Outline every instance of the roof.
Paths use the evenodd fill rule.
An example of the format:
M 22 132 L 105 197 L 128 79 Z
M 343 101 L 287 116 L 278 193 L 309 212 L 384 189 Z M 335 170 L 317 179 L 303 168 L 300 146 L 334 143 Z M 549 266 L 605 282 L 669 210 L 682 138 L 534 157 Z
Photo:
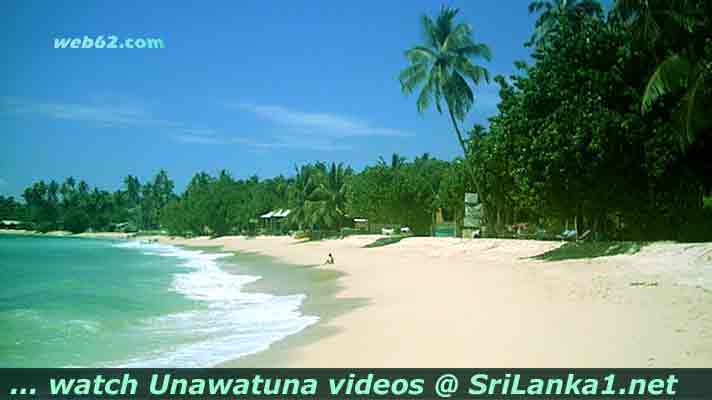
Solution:
M 291 210 L 287 209 L 280 209 L 278 210 L 274 210 L 260 216 L 260 218 L 266 219 L 273 218 L 280 218 L 287 217 L 291 212 Z
M 276 212 L 273 216 L 276 217 L 287 217 L 291 212 L 291 210 L 287 209 L 280 209 L 280 210 Z

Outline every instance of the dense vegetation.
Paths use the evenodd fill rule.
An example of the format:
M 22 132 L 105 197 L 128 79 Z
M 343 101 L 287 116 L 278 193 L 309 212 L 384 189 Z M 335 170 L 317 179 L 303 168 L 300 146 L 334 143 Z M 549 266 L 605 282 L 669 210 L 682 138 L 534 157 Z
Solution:
M 91 189 L 82 181 L 77 185 L 72 177 L 62 184 L 38 182 L 24 191 L 24 204 L 9 198 L 0 198 L 0 215 L 5 219 L 16 219 L 29 222 L 40 231 L 63 229 L 75 232 L 122 229 L 131 231 L 163 229 L 171 233 L 185 235 L 205 234 L 220 235 L 231 233 L 255 233 L 267 224 L 258 217 L 272 210 L 291 209 L 291 214 L 280 226 L 280 232 L 296 229 L 338 231 L 353 224 L 353 217 L 366 217 L 374 224 L 409 225 L 419 234 L 431 233 L 435 209 L 442 208 L 462 214 L 463 170 L 460 162 L 451 163 L 434 159 L 425 154 L 410 162 L 395 153 L 390 164 L 382 160 L 358 174 L 343 164 L 317 162 L 299 167 L 293 177 L 280 177 L 261 180 L 255 176 L 245 179 L 235 179 L 225 170 L 214 176 L 202 172 L 195 175 L 181 196 L 173 192 L 173 183 L 163 170 L 152 181 L 142 184 L 133 176 L 127 176 L 122 189 L 111 193 L 97 189 Z
M 712 4 L 708 1 L 629 1 L 618 1 L 607 16 L 590 2 L 547 2 L 532 40 L 533 60 L 532 64 L 518 63 L 519 73 L 510 77 L 496 76 L 502 100 L 488 130 L 473 130 L 471 152 L 477 184 L 484 196 L 489 221 L 495 230 L 505 224 L 526 220 L 542 224 L 572 221 L 580 230 L 589 229 L 598 235 L 621 239 L 665 239 L 696 240 L 712 238 L 712 221 L 709 209 L 703 209 L 704 196 L 712 189 L 712 138 L 709 119 L 712 63 Z
M 136 177 L 129 175 L 124 179 L 124 189 L 112 193 L 96 188 L 92 188 L 84 181 L 77 182 L 73 177 L 69 177 L 61 184 L 53 180 L 48 183 L 40 181 L 25 189 L 23 194 L 24 204 L 11 197 L 0 197 L 0 215 L 2 219 L 22 221 L 30 227 L 43 232 L 62 229 L 76 233 L 92 230 L 113 230 L 117 223 L 128 222 L 128 230 L 149 230 L 158 228 L 162 211 L 173 196 L 174 185 L 165 171 L 160 171 L 151 182 L 141 184 Z
M 272 210 L 288 209 L 292 211 L 279 230 L 335 231 L 351 225 L 354 217 L 368 218 L 374 224 L 408 225 L 417 234 L 432 234 L 437 209 L 449 220 L 462 221 L 464 192 L 478 192 L 483 203 L 488 235 L 503 235 L 512 224 L 528 223 L 530 229 L 559 233 L 564 227 L 591 231 L 594 238 L 624 240 L 655 239 L 712 240 L 712 56 L 712 3 L 707 0 L 618 0 L 608 12 L 595 0 L 532 2 L 530 12 L 539 14 L 532 38 L 525 43 L 533 51 L 530 62 L 516 62 L 517 74 L 492 78 L 499 85 L 501 101 L 488 126 L 462 127 L 471 108 L 476 106 L 477 85 L 490 81 L 490 73 L 475 61 L 491 59 L 490 48 L 472 39 L 472 27 L 457 20 L 457 10 L 444 7 L 438 17 L 421 19 L 425 41 L 404 53 L 409 64 L 399 76 L 404 93 L 417 93 L 416 108 L 423 113 L 432 105 L 439 112 L 448 114 L 464 156 L 452 161 L 437 160 L 425 154 L 410 161 L 396 154 L 358 171 L 342 164 L 320 162 L 299 166 L 292 177 L 235 179 L 225 170 L 214 176 L 198 172 L 181 195 L 174 194 L 172 182 L 163 170 L 152 181 L 141 184 L 136 177 L 126 177 L 123 188 L 110 194 L 69 178 L 63 184 L 38 182 L 23 193 L 24 202 L 0 197 L 0 217 L 28 221 L 38 230 L 63 229 L 74 231 L 113 229 L 117 222 L 129 221 L 132 230 L 164 229 L 174 234 L 203 234 L 254 233 L 264 224 L 257 216 Z

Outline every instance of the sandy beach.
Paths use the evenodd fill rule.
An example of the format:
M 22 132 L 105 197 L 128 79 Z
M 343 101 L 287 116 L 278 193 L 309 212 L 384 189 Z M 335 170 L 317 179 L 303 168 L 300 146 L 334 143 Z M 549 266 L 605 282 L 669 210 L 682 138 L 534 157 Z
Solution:
M 220 248 L 229 251 L 269 255 L 290 264 L 321 265 L 329 252 L 335 255 L 336 265 L 318 267 L 339 271 L 337 299 L 364 299 L 361 305 L 319 324 L 299 335 L 308 335 L 310 330 L 321 329 L 321 334 L 308 340 L 293 340 L 287 345 L 276 345 L 268 351 L 226 365 L 257 365 L 268 367 L 704 367 L 712 365 L 712 244 L 654 243 L 633 254 L 548 262 L 535 257 L 562 245 L 556 242 L 488 239 L 470 241 L 445 238 L 411 238 L 384 247 L 366 248 L 377 236 L 355 236 L 344 239 L 304 242 L 287 237 L 159 238 L 162 242 L 178 245 Z

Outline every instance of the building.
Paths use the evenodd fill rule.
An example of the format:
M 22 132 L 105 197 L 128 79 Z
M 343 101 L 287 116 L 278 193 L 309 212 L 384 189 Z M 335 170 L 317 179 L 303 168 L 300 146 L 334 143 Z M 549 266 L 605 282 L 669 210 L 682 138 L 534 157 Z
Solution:
M 291 214 L 291 210 L 287 209 L 278 209 L 266 213 L 260 216 L 260 220 L 264 221 L 263 229 L 268 233 L 285 233 L 287 226 L 285 222 L 287 217 Z
M 25 223 L 21 221 L 15 220 L 0 220 L 0 229 L 11 229 L 16 230 L 23 229 Z

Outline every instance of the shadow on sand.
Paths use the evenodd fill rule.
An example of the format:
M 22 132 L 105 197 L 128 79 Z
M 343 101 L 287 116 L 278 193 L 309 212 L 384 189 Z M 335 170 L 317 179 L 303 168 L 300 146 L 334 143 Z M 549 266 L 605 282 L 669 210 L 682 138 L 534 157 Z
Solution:
M 593 258 L 626 254 L 635 254 L 648 244 L 644 242 L 568 242 L 556 249 L 548 251 L 542 254 L 532 257 L 534 259 L 548 261 L 558 261 L 580 259 Z
M 413 236 L 411 235 L 394 235 L 396 236 L 391 236 L 380 238 L 371 243 L 368 244 L 362 247 L 365 248 L 373 248 L 385 246 L 397 243 L 404 239 L 408 238 Z

